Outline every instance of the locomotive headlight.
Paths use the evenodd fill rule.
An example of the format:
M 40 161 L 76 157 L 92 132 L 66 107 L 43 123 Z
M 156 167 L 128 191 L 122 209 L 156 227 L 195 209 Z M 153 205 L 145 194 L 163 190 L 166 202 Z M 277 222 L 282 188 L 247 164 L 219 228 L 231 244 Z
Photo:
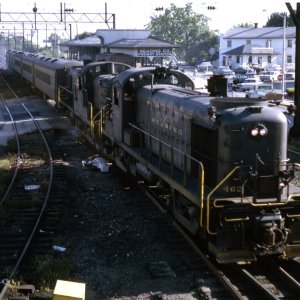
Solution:
M 261 128 L 259 131 L 259 132 L 261 136 L 265 136 L 269 133 L 268 132 L 267 128 L 263 127 L 265 128 Z
M 254 137 L 263 136 L 261 137 L 268 135 L 268 129 L 263 125 L 262 124 L 258 124 L 255 128 L 251 129 L 250 134 L 250 135 Z
M 255 137 L 259 135 L 259 129 L 257 128 L 255 128 L 251 130 L 251 134 L 254 138 Z

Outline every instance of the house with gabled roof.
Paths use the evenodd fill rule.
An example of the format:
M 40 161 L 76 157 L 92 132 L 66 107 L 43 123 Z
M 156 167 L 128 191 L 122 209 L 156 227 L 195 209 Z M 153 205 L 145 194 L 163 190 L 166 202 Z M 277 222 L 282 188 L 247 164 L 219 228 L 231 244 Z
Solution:
M 253 66 L 257 68 L 265 68 L 270 65 L 283 65 L 283 55 L 285 55 L 285 66 L 295 66 L 296 34 L 296 27 L 287 27 L 284 34 L 284 30 L 283 27 L 265 27 L 259 28 L 256 23 L 255 27 L 249 28 L 245 28 L 235 27 L 220 35 L 219 65 L 227 65 L 233 69 L 235 69 L 241 66 Z M 284 41 L 284 36 L 285 34 L 285 44 Z
M 106 60 L 115 61 L 126 63 L 134 67 L 140 66 L 153 65 L 157 64 L 161 65 L 164 59 L 171 61 L 175 60 L 173 49 L 178 47 L 178 46 L 156 38 L 152 36 L 150 30 L 138 29 L 98 29 L 95 35 L 79 40 L 74 40 L 60 43 L 61 49 L 65 49 L 65 53 L 68 58 L 82 60 L 85 62 Z

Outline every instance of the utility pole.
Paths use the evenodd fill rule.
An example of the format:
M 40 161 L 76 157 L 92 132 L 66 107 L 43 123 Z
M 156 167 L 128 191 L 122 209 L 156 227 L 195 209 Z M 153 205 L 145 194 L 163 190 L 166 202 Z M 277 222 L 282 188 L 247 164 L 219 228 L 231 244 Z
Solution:
M 294 125 L 291 130 L 290 133 L 292 137 L 300 137 L 300 81 L 299 83 L 300 77 L 300 3 L 297 3 L 296 13 L 293 9 L 290 3 L 286 3 L 286 5 L 295 24 L 296 28 L 296 39 L 295 60 L 295 86 L 294 101 L 296 108 L 294 121 Z
M 282 99 L 284 99 L 285 89 L 285 77 L 286 71 L 285 73 L 286 61 L 286 13 L 284 13 L 283 20 L 283 44 L 282 61 Z
M 39 31 L 41 37 L 41 32 L 46 32 L 63 31 L 68 35 L 71 40 L 72 36 L 72 25 L 75 24 L 78 29 L 78 24 L 82 25 L 93 24 L 99 25 L 102 24 L 110 29 L 115 29 L 115 14 L 109 13 L 107 11 L 107 6 L 105 2 L 105 13 L 101 13 L 93 12 L 89 13 L 79 12 L 72 8 L 66 8 L 65 3 L 60 3 L 60 8 L 58 11 L 49 13 L 40 12 L 35 3 L 31 12 L 2 12 L 3 7 L 0 2 L 0 27 L 4 30 L 16 28 L 16 35 L 23 36 L 23 38 L 29 33 L 37 33 L 37 29 Z M 68 23 L 70 27 L 68 28 Z

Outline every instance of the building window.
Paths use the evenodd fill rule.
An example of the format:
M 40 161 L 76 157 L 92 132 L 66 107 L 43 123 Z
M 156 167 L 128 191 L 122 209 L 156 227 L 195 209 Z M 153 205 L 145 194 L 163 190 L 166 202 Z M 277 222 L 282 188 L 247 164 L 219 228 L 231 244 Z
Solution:
M 272 62 L 271 56 L 268 56 L 267 58 L 267 62 L 270 63 Z
M 222 60 L 222 64 L 223 66 L 227 65 L 226 62 L 226 56 L 223 56 Z
M 258 57 L 258 64 L 261 65 L 262 63 L 262 57 Z
M 271 40 L 269 39 L 267 39 L 266 42 L 266 46 L 267 48 L 271 48 L 272 46 Z
M 240 56 L 237 56 L 236 59 L 236 63 L 240 63 L 241 59 L 240 60 Z
M 252 62 L 252 58 L 251 54 L 248 58 L 248 63 L 251 64 Z
M 287 46 L 288 48 L 292 48 L 292 41 L 293 40 L 289 39 L 287 41 Z
M 246 44 L 249 45 L 251 44 L 251 40 L 246 40 Z
M 287 63 L 292 63 L 292 55 L 287 55 Z
M 229 40 L 227 42 L 227 47 L 230 48 L 232 47 L 232 42 L 233 41 Z

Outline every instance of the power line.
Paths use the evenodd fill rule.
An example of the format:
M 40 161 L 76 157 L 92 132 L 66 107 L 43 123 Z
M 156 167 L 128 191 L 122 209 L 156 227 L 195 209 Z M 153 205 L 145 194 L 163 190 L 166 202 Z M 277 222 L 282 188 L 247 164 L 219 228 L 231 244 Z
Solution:
M 65 8 L 67 7 L 62 8 L 62 2 L 59 12 L 45 13 L 40 13 L 35 5 L 32 12 L 2 12 L 0 7 L 0 25 L 2 28 L 18 30 L 30 30 L 35 29 L 42 30 L 57 29 L 59 27 L 63 28 L 63 30 L 67 30 L 68 24 L 76 24 L 76 26 L 79 24 L 104 24 L 110 29 L 115 29 L 115 14 L 111 13 L 107 13 L 107 7 L 105 2 L 105 13 L 84 13 L 74 12 L 74 8 Z

